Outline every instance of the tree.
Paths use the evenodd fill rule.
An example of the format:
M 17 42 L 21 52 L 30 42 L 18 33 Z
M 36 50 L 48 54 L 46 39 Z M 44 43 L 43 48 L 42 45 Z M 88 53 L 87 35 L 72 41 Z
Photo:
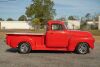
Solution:
M 34 26 L 35 32 L 37 29 L 38 31 L 40 26 L 39 25 L 41 24 L 39 19 L 38 18 L 34 18 L 33 20 L 32 18 L 32 26 Z
M 94 19 L 95 21 L 99 21 L 99 16 L 95 16 Z
M 26 12 L 24 13 L 28 16 L 27 17 L 32 19 L 33 18 L 38 18 L 42 24 L 44 24 L 49 20 L 53 19 L 55 14 L 55 9 L 53 8 L 54 4 L 55 3 L 51 0 L 32 0 L 32 4 L 26 8 Z
M 4 21 L 1 17 L 0 20 L 0 21 Z
M 99 14 L 95 14 L 93 18 L 95 21 L 99 21 L 99 18 L 100 14 L 98 13 Z
M 66 18 L 64 17 L 62 17 L 57 20 L 66 21 Z
M 94 19 L 93 18 L 91 14 L 89 13 L 88 13 L 85 15 L 86 21 L 90 21 Z
M 73 16 L 69 16 L 68 19 L 69 20 L 75 20 L 77 19 Z
M 33 20 L 32 18 L 32 25 L 40 25 L 41 24 L 39 19 L 38 18 L 34 18 Z
M 12 18 L 8 18 L 7 21 L 13 21 L 13 19 Z
M 27 21 L 27 17 L 25 15 L 21 15 L 18 19 L 20 21 Z

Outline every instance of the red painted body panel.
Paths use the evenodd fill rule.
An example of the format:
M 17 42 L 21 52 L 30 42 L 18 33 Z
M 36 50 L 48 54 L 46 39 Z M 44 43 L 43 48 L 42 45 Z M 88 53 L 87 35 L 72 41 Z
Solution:
M 49 50 L 64 51 L 74 51 L 76 47 L 78 44 L 78 43 L 83 42 L 84 42 L 88 43 L 89 47 L 93 49 L 94 47 L 94 41 L 95 41 L 91 33 L 87 32 L 78 31 L 66 30 L 64 26 L 64 22 L 58 21 L 49 21 L 48 24 L 48 29 L 46 33 L 45 34 L 41 34 L 35 33 L 36 34 L 32 33 L 28 34 L 29 33 L 14 33 L 6 34 L 6 42 L 9 46 L 13 48 L 17 48 L 20 43 L 23 42 L 28 42 L 30 45 L 33 51 L 34 50 Z M 63 25 L 63 30 L 61 31 L 55 31 L 51 30 L 51 25 L 53 24 L 59 24 Z
M 68 37 L 69 34 L 65 31 L 48 31 L 46 35 L 46 45 L 47 47 L 51 47 L 52 49 L 52 47 L 61 48 L 67 48 L 68 44 L 69 36 Z

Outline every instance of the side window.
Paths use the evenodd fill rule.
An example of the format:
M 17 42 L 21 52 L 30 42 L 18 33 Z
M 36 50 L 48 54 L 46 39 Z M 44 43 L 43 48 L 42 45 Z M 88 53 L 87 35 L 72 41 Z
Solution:
M 63 26 L 60 24 L 52 24 L 52 30 L 63 30 Z

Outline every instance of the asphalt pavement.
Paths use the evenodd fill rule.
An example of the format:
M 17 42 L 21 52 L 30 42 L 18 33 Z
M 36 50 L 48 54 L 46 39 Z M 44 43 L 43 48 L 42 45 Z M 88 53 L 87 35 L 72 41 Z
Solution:
M 32 51 L 31 53 L 27 54 L 19 54 L 17 51 L 17 49 L 13 49 L 6 45 L 6 42 L 5 44 L 4 39 L 0 39 L 1 40 L 0 43 L 0 67 L 100 67 L 100 42 L 96 42 L 95 45 L 95 49 L 89 51 L 91 52 L 88 54 L 83 55 L 77 54 L 70 52 L 61 52 L 45 51 Z

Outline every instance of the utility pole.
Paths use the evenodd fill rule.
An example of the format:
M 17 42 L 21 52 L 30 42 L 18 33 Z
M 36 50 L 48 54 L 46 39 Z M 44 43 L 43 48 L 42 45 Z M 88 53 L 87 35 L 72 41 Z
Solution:
M 75 29 L 75 25 L 73 23 L 72 27 L 73 25 L 73 31 Z
M 99 17 L 98 28 L 99 31 L 100 29 L 100 15 Z
M 0 23 L 0 32 L 1 30 L 1 21 Z

